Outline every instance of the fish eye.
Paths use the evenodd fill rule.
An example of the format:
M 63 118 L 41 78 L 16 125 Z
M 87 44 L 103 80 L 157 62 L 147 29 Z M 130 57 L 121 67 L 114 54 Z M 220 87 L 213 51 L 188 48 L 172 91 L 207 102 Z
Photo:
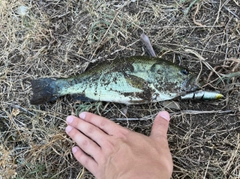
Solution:
M 186 69 L 182 69 L 181 72 L 182 74 L 187 75 L 189 74 L 189 71 Z

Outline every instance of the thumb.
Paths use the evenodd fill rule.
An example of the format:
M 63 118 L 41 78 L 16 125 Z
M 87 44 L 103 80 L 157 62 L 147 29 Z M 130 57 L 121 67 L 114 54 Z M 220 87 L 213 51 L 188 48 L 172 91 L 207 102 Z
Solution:
M 167 138 L 167 134 L 170 118 L 170 116 L 168 112 L 166 111 L 163 111 L 159 112 L 155 119 L 153 123 L 151 134 L 150 136 L 153 138 L 158 139 L 162 138 L 164 138 L 162 137 Z

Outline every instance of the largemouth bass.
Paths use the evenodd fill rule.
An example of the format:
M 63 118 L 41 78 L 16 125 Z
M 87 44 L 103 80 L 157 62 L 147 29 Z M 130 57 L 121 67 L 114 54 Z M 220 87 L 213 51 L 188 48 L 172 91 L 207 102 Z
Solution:
M 197 90 L 196 75 L 185 68 L 165 60 L 159 58 L 139 56 L 135 57 L 123 58 L 121 59 L 94 64 L 89 66 L 87 70 L 78 76 L 66 78 L 42 78 L 31 81 L 33 93 L 31 104 L 39 104 L 50 101 L 54 101 L 61 96 L 70 95 L 78 96 L 81 101 L 102 101 L 128 104 L 139 104 L 169 100 L 185 94 L 188 92 Z

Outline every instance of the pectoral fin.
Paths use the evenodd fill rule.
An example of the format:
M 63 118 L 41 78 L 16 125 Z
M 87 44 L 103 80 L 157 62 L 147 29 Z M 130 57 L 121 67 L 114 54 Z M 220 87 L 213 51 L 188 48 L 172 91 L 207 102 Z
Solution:
M 125 78 L 129 84 L 130 85 L 135 88 L 137 88 L 143 90 L 144 90 L 145 87 L 146 89 L 147 83 L 144 79 L 143 79 L 139 77 L 132 75 L 129 74 L 125 76 Z
M 149 86 L 148 82 L 141 78 L 133 75 L 128 75 L 125 77 L 127 81 L 132 87 L 137 88 L 143 91 L 144 92 L 139 92 L 134 94 L 134 96 L 142 99 L 142 101 L 147 102 L 151 102 L 152 98 L 153 91 L 152 90 Z

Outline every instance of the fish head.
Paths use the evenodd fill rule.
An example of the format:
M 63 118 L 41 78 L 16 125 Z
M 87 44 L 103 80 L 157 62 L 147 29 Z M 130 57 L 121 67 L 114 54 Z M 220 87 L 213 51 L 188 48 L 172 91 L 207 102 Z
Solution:
M 182 83 L 181 90 L 185 92 L 189 92 L 197 90 L 199 87 L 199 82 L 197 80 L 197 75 L 194 73 L 186 69 L 187 68 L 180 67 L 181 69 L 180 68 L 180 73 L 179 73 L 182 77 Z
M 176 79 L 176 88 L 178 88 L 179 92 L 182 93 L 194 91 L 199 88 L 199 84 L 197 80 L 197 74 L 196 74 L 193 72 L 184 67 L 173 64 L 175 65 L 171 66 L 170 65 L 170 70 L 172 67 L 172 75 L 171 73 L 172 78 Z
M 156 82 L 154 86 L 159 90 L 157 91 L 168 91 L 171 93 L 177 93 L 180 95 L 189 92 L 194 91 L 199 88 L 199 85 L 197 81 L 197 75 L 186 68 L 175 64 L 168 61 L 162 61 L 159 63 L 157 63 L 153 65 L 151 70 L 156 74 L 155 76 Z

